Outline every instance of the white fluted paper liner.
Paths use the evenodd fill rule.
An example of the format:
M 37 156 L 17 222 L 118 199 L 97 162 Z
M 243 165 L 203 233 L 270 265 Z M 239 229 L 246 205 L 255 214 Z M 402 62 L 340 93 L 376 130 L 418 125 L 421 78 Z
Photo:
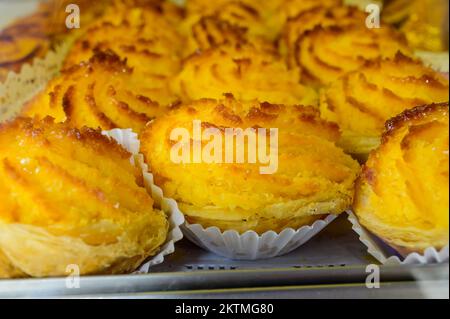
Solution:
M 428 264 L 434 264 L 448 262 L 449 260 L 449 246 L 444 247 L 443 249 L 439 251 L 435 248 L 431 247 L 425 250 L 424 254 L 422 255 L 418 253 L 412 253 L 402 257 L 395 255 L 393 247 L 391 250 L 388 245 L 381 242 L 376 236 L 371 233 L 360 224 L 355 214 L 351 211 L 347 211 L 348 215 L 348 219 L 352 225 L 352 228 L 359 236 L 360 241 L 367 247 L 368 253 L 377 259 L 381 263 L 385 265 L 405 265 Z
M 186 237 L 199 246 L 218 255 L 237 260 L 255 260 L 272 258 L 286 254 L 296 249 L 308 241 L 322 230 L 335 219 L 338 215 L 329 215 L 324 219 L 318 220 L 309 226 L 304 226 L 297 230 L 290 228 L 285 229 L 278 234 L 272 230 L 260 235 L 252 230 L 241 234 L 234 230 L 228 230 L 222 233 L 218 227 L 210 227 L 206 229 L 201 224 L 189 224 L 187 221 L 182 227 L 183 231 Z
M 65 57 L 71 45 L 72 41 L 71 39 L 60 44 L 53 50 L 48 52 L 44 58 L 37 58 L 30 64 L 26 64 L 22 66 L 20 73 L 10 72 L 3 83 L 0 82 L 0 122 L 11 119 L 21 111 L 23 104 L 29 100 L 45 87 L 52 78 L 59 74 Z
M 140 142 L 136 133 L 135 133 L 130 129 L 115 129 L 113 130 L 102 132 L 104 135 L 114 139 L 123 147 L 133 154 L 131 161 L 133 165 L 137 165 L 142 170 L 144 179 L 144 184 L 146 188 L 151 194 L 156 206 L 166 213 L 170 225 L 168 235 L 166 241 L 161 247 L 159 253 L 141 265 L 138 271 L 146 273 L 149 272 L 149 268 L 152 266 L 163 263 L 165 256 L 172 254 L 175 250 L 175 243 L 182 239 L 183 235 L 180 226 L 185 222 L 184 215 L 179 211 L 177 203 L 173 200 L 164 197 L 163 192 L 159 187 L 154 184 L 153 175 L 149 172 L 148 167 L 144 162 L 144 158 L 142 154 L 140 154 Z
M 450 72 L 449 71 L 449 53 L 448 51 L 444 52 L 438 52 L 422 51 L 418 50 L 414 52 L 416 56 L 417 57 L 426 65 L 430 67 L 439 72 L 446 73 Z

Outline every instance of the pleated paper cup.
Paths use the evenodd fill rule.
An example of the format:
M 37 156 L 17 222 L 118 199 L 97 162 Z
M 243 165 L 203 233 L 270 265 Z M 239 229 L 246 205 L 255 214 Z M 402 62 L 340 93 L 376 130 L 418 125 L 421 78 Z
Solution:
M 279 233 L 272 231 L 265 232 L 261 235 L 253 231 L 248 231 L 242 234 L 234 230 L 229 230 L 222 232 L 218 227 L 210 227 L 205 229 L 202 225 L 185 223 L 182 227 L 184 233 L 187 238 L 199 246 L 218 255 L 231 259 L 240 260 L 251 260 L 268 259 L 287 254 L 298 248 L 307 242 L 321 231 L 335 219 L 338 215 L 327 215 L 326 218 L 315 221 L 311 226 L 304 226 L 298 229 L 287 228 Z
M 70 48 L 72 41 L 71 39 L 60 44 L 47 53 L 45 57 L 37 58 L 30 64 L 24 64 L 21 69 L 20 73 L 10 72 L 7 76 L 5 81 L 0 83 L 0 122 L 10 120 L 20 113 L 24 104 L 31 99 L 38 93 L 45 88 L 49 81 L 60 73 L 61 68 L 66 55 Z
M 379 238 L 370 232 L 360 224 L 356 216 L 352 211 L 348 211 L 348 219 L 352 225 L 352 229 L 358 234 L 360 240 L 367 248 L 368 253 L 378 260 L 381 264 L 388 265 L 412 265 L 435 264 L 449 262 L 449 245 L 440 250 L 433 247 L 430 247 L 425 250 L 424 254 L 414 253 L 405 254 L 403 255 L 394 248 L 386 244 Z
M 181 240 L 183 236 L 180 226 L 185 222 L 184 215 L 179 211 L 177 203 L 173 200 L 164 197 L 163 192 L 159 187 L 154 184 L 153 175 L 149 172 L 148 167 L 144 162 L 144 158 L 142 154 L 139 153 L 140 149 L 140 142 L 136 133 L 135 133 L 130 129 L 115 129 L 108 131 L 103 131 L 102 134 L 113 139 L 132 154 L 131 162 L 142 170 L 144 181 L 144 186 L 152 197 L 155 203 L 155 206 L 163 211 L 167 216 L 169 223 L 169 230 L 167 238 L 164 244 L 161 246 L 158 254 L 152 257 L 139 267 L 138 272 L 146 273 L 150 271 L 150 267 L 156 265 L 163 263 L 166 256 L 175 252 L 175 243 Z

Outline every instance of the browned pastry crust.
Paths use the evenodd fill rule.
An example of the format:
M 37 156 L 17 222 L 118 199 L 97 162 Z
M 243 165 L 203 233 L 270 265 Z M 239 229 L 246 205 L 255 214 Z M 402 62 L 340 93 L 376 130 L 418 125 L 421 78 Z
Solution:
M 131 128 L 137 132 L 141 130 L 147 122 L 164 112 L 165 107 L 160 106 L 156 101 L 160 96 L 165 97 L 168 89 L 163 87 L 158 89 L 147 88 L 145 80 L 134 74 L 134 70 L 128 67 L 126 60 L 122 60 L 114 53 L 110 51 L 104 52 L 99 51 L 86 63 L 81 63 L 63 71 L 61 75 L 51 81 L 45 90 L 24 107 L 23 114 L 29 116 L 36 116 L 43 118 L 50 115 L 58 121 L 65 121 L 77 127 L 87 126 L 95 128 L 99 127 L 106 130 L 116 128 Z
M 40 3 L 38 9 L 33 13 L 25 17 L 18 19 L 4 29 L 0 31 L 0 83 L 4 80 L 9 72 L 19 72 L 24 64 L 30 63 L 36 58 L 41 58 L 45 56 L 50 49 L 54 48 L 56 44 L 70 36 L 76 36 L 80 29 L 68 29 L 65 22 L 67 15 L 65 7 L 74 1 L 64 0 L 51 0 Z M 99 0 L 95 1 L 85 0 L 80 0 L 75 3 L 80 7 L 81 19 L 83 26 L 87 25 L 99 17 L 112 0 Z
M 381 146 L 371 153 L 356 187 L 354 210 L 362 225 L 404 254 L 415 252 L 422 253 L 429 247 L 440 249 L 449 244 L 449 138 L 448 134 L 449 116 L 449 104 L 445 103 L 420 106 L 406 111 L 387 122 Z
M 399 51 L 408 56 L 412 54 L 403 36 L 387 25 L 383 25 L 380 29 L 370 29 L 363 25 L 350 25 L 346 26 L 336 26 L 326 27 L 318 26 L 312 30 L 306 32 L 297 39 L 294 49 L 294 56 L 296 63 L 302 71 L 302 81 L 310 85 L 321 87 L 334 81 L 344 74 L 359 69 L 366 61 L 381 58 L 387 58 L 394 57 Z
M 142 76 L 147 78 L 149 85 L 154 82 L 158 84 L 169 81 L 171 77 L 179 71 L 180 65 L 179 55 L 183 47 L 183 40 L 176 30 L 174 23 L 164 11 L 158 7 L 131 7 L 122 6 L 109 8 L 105 15 L 83 30 L 83 34 L 76 40 L 64 62 L 64 67 L 68 68 L 83 61 L 88 61 L 94 52 L 100 50 L 111 50 L 123 58 L 126 58 L 129 66 Z
M 275 12 L 271 6 L 262 1 L 248 0 L 234 1 L 228 0 L 224 1 L 207 2 L 205 1 L 189 1 L 187 4 L 187 16 L 181 28 L 181 32 L 187 37 L 188 43 L 185 56 L 192 54 L 197 50 L 205 50 L 219 45 L 228 44 L 250 43 L 262 50 L 276 51 L 275 41 L 278 35 L 281 24 L 275 21 L 276 17 Z
M 285 25 L 282 33 L 281 48 L 287 56 L 287 60 L 290 67 L 296 66 L 297 62 L 296 58 L 298 42 L 306 32 L 320 26 L 325 28 L 333 26 L 339 26 L 343 27 L 352 25 L 361 26 L 365 23 L 366 15 L 364 12 L 355 7 L 349 6 L 331 6 L 320 2 L 308 9 L 301 12 L 295 16 L 289 18 Z
M 301 85 L 299 71 L 288 69 L 283 59 L 279 56 L 267 51 L 261 50 L 255 46 L 247 43 L 234 45 L 227 44 L 209 49 L 193 55 L 184 61 L 182 70 L 177 76 L 172 84 L 173 91 L 184 101 L 190 101 L 203 98 L 212 98 L 219 99 L 226 93 L 232 93 L 238 100 L 247 101 L 255 100 L 277 104 L 296 104 L 316 106 L 318 101 L 317 94 L 314 89 Z
M 313 107 L 277 105 L 257 102 L 241 102 L 228 95 L 222 100 L 203 99 L 179 106 L 149 124 L 141 135 L 142 151 L 153 172 L 156 184 L 162 188 L 167 196 L 175 199 L 189 222 L 198 223 L 206 227 L 215 226 L 222 230 L 235 230 L 242 233 L 251 229 L 261 234 L 270 230 L 279 232 L 288 227 L 297 228 L 308 225 L 330 213 L 339 214 L 349 207 L 353 197 L 354 183 L 360 168 L 357 162 L 347 155 L 333 143 L 340 137 L 338 127 L 332 123 L 321 120 L 318 111 Z M 192 136 L 194 120 L 201 121 L 202 129 L 215 128 L 220 132 L 222 140 L 226 128 L 277 128 L 279 133 L 278 144 L 278 170 L 271 175 L 261 174 L 258 163 L 175 163 L 171 155 L 173 146 L 179 141 L 172 135 L 173 129 L 187 129 L 191 135 L 191 141 L 197 138 Z M 200 137 L 202 145 L 206 145 L 209 140 Z
M 81 275 L 117 273 L 127 273 L 135 270 L 145 259 L 156 254 L 167 237 L 168 223 L 164 213 L 153 209 L 153 200 L 144 188 L 142 172 L 130 163 L 130 154 L 114 141 L 102 135 L 100 131 L 88 128 L 76 129 L 66 124 L 56 124 L 49 118 L 39 121 L 26 118 L 19 118 L 14 121 L 0 126 L 0 231 L 0 278 L 64 276 L 69 265 L 78 265 Z
M 194 52 L 198 50 L 203 51 L 222 45 L 243 45 L 249 42 L 260 50 L 276 53 L 276 49 L 273 43 L 261 37 L 255 37 L 249 36 L 247 28 L 234 24 L 227 20 L 220 19 L 218 16 L 202 16 L 199 21 L 193 25 L 191 33 L 188 37 L 188 48 L 187 52 Z
M 446 102 L 449 98 L 449 81 L 439 73 L 424 65 L 421 61 L 410 58 L 398 52 L 393 59 L 378 59 L 367 62 L 360 68 L 341 77 L 322 90 L 320 107 L 323 118 L 337 123 L 342 131 L 342 138 L 339 145 L 352 154 L 367 154 L 379 145 L 385 122 L 392 117 L 406 110 L 421 105 L 436 102 Z

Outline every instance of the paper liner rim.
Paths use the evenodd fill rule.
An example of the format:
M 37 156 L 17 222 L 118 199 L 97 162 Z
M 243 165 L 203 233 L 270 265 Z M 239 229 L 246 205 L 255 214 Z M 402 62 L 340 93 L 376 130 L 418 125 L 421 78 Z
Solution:
M 405 265 L 428 264 L 443 263 L 449 260 L 449 245 L 439 250 L 434 247 L 430 247 L 425 250 L 424 254 L 420 254 L 416 252 L 406 255 L 403 259 L 396 255 L 388 256 L 377 243 L 376 243 L 372 234 L 360 224 L 356 216 L 352 210 L 347 210 L 348 219 L 352 225 L 352 229 L 358 234 L 359 239 L 367 248 L 368 253 L 371 255 L 381 263 L 385 265 Z
M 115 140 L 120 145 L 129 151 L 133 156 L 132 161 L 133 159 L 135 165 L 142 170 L 143 175 L 146 188 L 149 192 L 159 209 L 160 209 L 166 213 L 170 225 L 167 237 L 165 243 L 161 245 L 160 250 L 157 254 L 146 261 L 139 267 L 137 271 L 146 273 L 149 272 L 151 267 L 160 264 L 164 262 L 165 257 L 175 252 L 175 243 L 179 241 L 184 237 L 180 227 L 185 221 L 184 216 L 179 209 L 177 203 L 172 199 L 164 197 L 162 189 L 154 184 L 153 174 L 150 171 L 144 161 L 144 157 L 140 152 L 140 142 L 137 134 L 130 129 L 114 129 L 107 131 L 103 131 L 102 134 Z

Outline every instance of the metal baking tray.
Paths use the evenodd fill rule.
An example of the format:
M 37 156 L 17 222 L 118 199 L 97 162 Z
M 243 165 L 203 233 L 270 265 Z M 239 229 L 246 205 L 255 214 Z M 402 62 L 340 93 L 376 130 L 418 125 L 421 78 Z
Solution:
M 206 251 L 185 239 L 176 245 L 176 253 L 167 257 L 164 263 L 156 266 L 151 269 L 151 273 L 205 270 L 227 270 L 250 269 L 293 268 L 328 267 L 358 266 L 377 263 L 374 258 L 367 253 L 367 248 L 360 242 L 356 233 L 351 229 L 351 225 L 347 219 L 347 215 L 343 214 L 315 237 L 292 253 L 280 257 L 264 260 L 253 261 L 231 260 Z
M 367 276 L 366 265 L 378 263 L 367 252 L 352 229 L 344 214 L 321 233 L 306 244 L 290 254 L 273 259 L 254 261 L 246 261 L 230 260 L 210 253 L 185 240 L 177 244 L 175 253 L 167 257 L 164 263 L 151 268 L 151 273 L 126 275 L 81 277 L 79 289 L 68 289 L 65 278 L 6 280 L 0 280 L 0 298 L 187 298 L 356 298 L 449 298 L 449 265 L 405 266 L 380 266 L 381 282 L 381 289 L 368 289 L 365 284 Z

